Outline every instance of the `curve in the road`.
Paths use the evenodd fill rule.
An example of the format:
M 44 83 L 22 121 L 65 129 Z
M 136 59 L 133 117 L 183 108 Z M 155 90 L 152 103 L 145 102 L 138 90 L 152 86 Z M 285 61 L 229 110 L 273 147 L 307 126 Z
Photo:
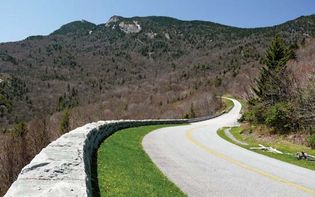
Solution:
M 315 172 L 311 170 L 306 169 L 252 152 L 230 143 L 219 137 L 216 132 L 220 127 L 238 125 L 237 121 L 240 116 L 241 105 L 237 100 L 231 99 L 234 103 L 234 108 L 228 113 L 216 118 L 209 120 L 178 127 L 160 129 L 146 135 L 142 142 L 145 150 L 154 162 L 161 170 L 164 174 L 190 196 L 315 196 Z

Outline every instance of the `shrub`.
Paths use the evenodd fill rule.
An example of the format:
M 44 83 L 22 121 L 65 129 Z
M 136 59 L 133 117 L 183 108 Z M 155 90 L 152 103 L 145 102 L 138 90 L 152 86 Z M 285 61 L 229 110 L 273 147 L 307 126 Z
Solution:
M 292 115 L 293 107 L 288 103 L 284 102 L 280 102 L 278 103 L 277 103 L 268 108 L 265 115 L 266 116 L 265 123 L 269 126 L 274 128 L 282 132 L 294 130 L 295 126 L 292 120 Z
M 266 110 L 264 105 L 260 103 L 257 103 L 250 105 L 247 110 L 243 113 L 243 115 L 240 120 L 243 121 L 248 121 L 253 123 L 260 124 L 264 123 L 265 119 L 265 110 Z

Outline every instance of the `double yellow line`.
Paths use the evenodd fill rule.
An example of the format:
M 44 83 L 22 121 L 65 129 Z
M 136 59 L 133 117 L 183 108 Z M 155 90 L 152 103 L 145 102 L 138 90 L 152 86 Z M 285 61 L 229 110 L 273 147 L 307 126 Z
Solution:
M 194 139 L 192 135 L 195 130 L 205 126 L 199 126 L 201 127 L 193 128 L 191 129 L 186 132 L 186 136 L 188 139 L 190 141 L 195 145 L 200 148 L 207 152 L 207 153 L 215 156 L 231 163 L 235 165 L 245 169 L 252 172 L 268 178 L 275 181 L 282 183 L 288 186 L 292 187 L 310 194 L 315 196 L 315 190 L 313 190 L 289 181 L 284 179 L 277 176 L 275 176 L 266 172 L 250 166 L 229 157 L 221 153 L 211 149 Z

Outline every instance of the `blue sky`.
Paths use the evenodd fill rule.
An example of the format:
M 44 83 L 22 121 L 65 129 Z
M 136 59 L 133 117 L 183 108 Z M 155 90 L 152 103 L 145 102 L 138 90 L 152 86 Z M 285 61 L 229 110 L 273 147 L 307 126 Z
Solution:
M 152 15 L 169 16 L 186 20 L 205 20 L 238 27 L 258 27 L 275 25 L 295 18 L 302 15 L 306 15 L 315 14 L 315 0 L 136 0 L 132 1 L 128 0 L 1 0 L 0 5 L 0 42 L 14 41 L 23 39 L 31 35 L 46 35 L 57 29 L 62 25 L 71 21 L 84 19 L 97 24 L 104 23 L 113 15 L 128 16 L 148 16 Z

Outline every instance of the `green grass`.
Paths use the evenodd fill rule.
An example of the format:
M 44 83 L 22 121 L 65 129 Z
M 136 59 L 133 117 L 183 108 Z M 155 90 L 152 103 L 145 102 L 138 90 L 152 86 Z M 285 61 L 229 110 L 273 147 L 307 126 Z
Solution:
M 279 138 L 269 143 L 263 142 L 258 140 L 251 136 L 246 136 L 242 135 L 242 129 L 239 127 L 233 127 L 230 132 L 232 133 L 234 137 L 240 141 L 248 143 L 248 145 L 241 145 L 236 143 L 229 138 L 225 135 L 224 130 L 225 128 L 218 130 L 218 135 L 224 139 L 232 143 L 254 152 L 268 156 L 276 159 L 306 168 L 313 170 L 315 170 L 315 162 L 313 161 L 299 160 L 295 157 L 295 153 L 303 151 L 309 154 L 314 155 L 315 155 L 315 151 L 305 146 L 294 144 L 287 141 L 285 141 Z M 261 144 L 265 146 L 271 146 L 283 152 L 284 153 L 289 153 L 287 154 L 277 154 L 260 150 L 251 150 L 250 147 L 258 147 L 258 144 Z M 287 155 L 290 154 L 292 155 Z
M 157 125 L 153 126 L 147 126 L 125 129 L 117 132 L 104 141 L 99 148 L 97 154 L 97 166 L 98 182 L 101 196 L 167 196 L 186 196 L 179 188 L 165 177 L 150 159 L 143 149 L 142 142 L 143 137 L 148 133 L 159 128 L 173 126 L 171 125 Z
M 220 115 L 224 113 L 228 113 L 234 106 L 233 100 L 232 102 L 231 100 L 221 97 L 222 101 L 223 101 L 223 105 L 221 109 L 217 110 L 215 114 L 218 115 Z M 230 95 L 229 98 L 232 98 Z
M 245 110 L 247 107 L 247 101 L 243 98 L 238 97 L 234 97 L 234 96 L 230 94 L 226 94 L 222 96 L 230 98 L 232 98 L 237 100 L 241 103 L 242 107 L 241 112 Z
M 222 98 L 225 105 L 225 111 L 228 112 L 234 107 L 234 105 L 233 101 L 232 101 L 228 99 Z

